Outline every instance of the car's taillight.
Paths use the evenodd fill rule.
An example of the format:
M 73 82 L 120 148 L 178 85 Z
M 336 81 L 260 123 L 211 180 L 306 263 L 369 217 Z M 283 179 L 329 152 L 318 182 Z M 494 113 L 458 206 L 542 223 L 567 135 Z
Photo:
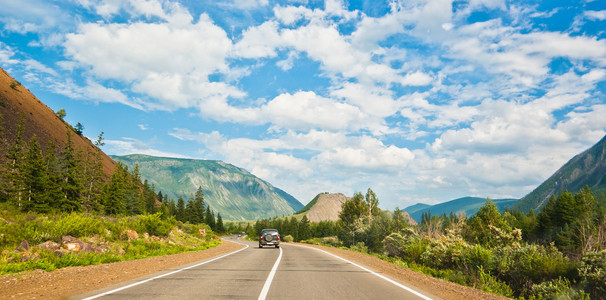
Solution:
M 280 240 L 280 236 L 278 234 L 277 239 Z
M 263 236 L 261 234 L 260 239 L 263 239 Z

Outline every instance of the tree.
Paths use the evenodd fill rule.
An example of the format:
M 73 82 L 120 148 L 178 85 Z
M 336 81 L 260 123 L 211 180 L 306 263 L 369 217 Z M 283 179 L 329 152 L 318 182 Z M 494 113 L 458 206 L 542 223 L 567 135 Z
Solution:
M 79 122 L 78 122 L 75 127 L 75 131 L 78 135 L 82 135 L 83 134 L 84 126 Z
M 83 203 L 85 211 L 89 212 L 96 211 L 96 212 L 101 210 L 100 196 L 102 192 L 104 182 L 103 163 L 101 154 L 99 151 L 95 151 L 94 155 L 87 151 L 88 155 L 84 161 L 83 180 L 84 189 L 83 192 Z
M 303 240 L 309 239 L 311 237 L 310 226 L 310 222 L 306 215 L 305 214 L 299 223 L 298 237 L 298 241 Z
M 62 108 L 60 109 L 56 112 L 56 114 L 59 118 L 63 120 L 65 118 L 66 114 L 66 113 L 65 109 Z
M 342 209 L 339 215 L 340 220 L 344 222 L 346 225 L 350 225 L 363 216 L 369 216 L 369 205 L 365 202 L 364 197 L 361 193 L 357 192 L 351 199 L 349 199 L 342 204 Z
M 379 201 L 374 192 L 369 188 L 366 193 L 365 200 L 368 206 L 368 215 L 371 220 L 373 216 L 374 216 L 378 214 L 379 210 L 378 205 Z
M 469 229 L 468 236 L 474 242 L 484 245 L 493 245 L 496 241 L 492 231 L 491 226 L 499 229 L 507 233 L 511 231 L 511 229 L 509 225 L 499 212 L 496 204 L 489 199 L 488 198 L 484 206 L 480 208 L 476 215 L 469 219 L 467 224 Z
M 45 213 L 49 211 L 50 207 L 45 190 L 47 185 L 47 178 L 44 166 L 42 151 L 35 134 L 29 142 L 28 149 L 24 166 L 24 184 L 25 188 L 24 193 L 24 202 L 22 208 L 25 211 L 33 211 L 41 213 Z
M 396 207 L 393 213 L 392 220 L 394 232 L 400 232 L 405 228 L 407 227 L 407 223 L 404 217 L 404 216 L 403 212 L 398 208 L 400 207 Z
M 176 212 L 176 218 L 177 220 L 182 222 L 186 222 L 185 216 L 186 218 L 185 206 L 185 202 L 182 196 L 181 195 L 177 201 Z
M 194 195 L 192 206 L 191 217 L 191 222 L 197 224 L 204 223 L 204 214 L 205 210 L 204 198 L 204 194 L 201 187 L 200 185 L 198 189 Z
M 22 207 L 22 195 L 24 187 L 23 178 L 23 169 L 22 167 L 25 157 L 23 137 L 24 125 L 24 117 L 22 114 L 17 125 L 15 138 L 12 144 L 9 148 L 6 154 L 7 161 L 6 166 L 7 171 L 4 175 L 5 179 L 3 181 L 5 185 L 4 189 L 10 200 L 18 207 Z
M 156 212 L 157 211 L 156 204 L 156 200 L 155 187 L 152 183 L 151 187 L 147 179 L 144 182 L 143 187 L 145 202 L 145 209 L 147 213 L 152 214 Z M 161 197 L 159 201 L 162 201 Z
M 103 136 L 104 132 L 102 131 L 98 136 L 97 140 L 94 142 L 95 146 L 100 147 L 105 145 L 104 138 Z
M 80 205 L 82 189 L 80 161 L 76 155 L 73 142 L 71 136 L 71 134 L 68 130 L 67 135 L 67 142 L 61 154 L 60 162 L 63 179 L 61 187 L 64 197 L 59 202 L 59 210 L 66 212 L 79 211 L 81 206 Z
M 206 224 L 209 225 L 212 230 L 216 230 L 216 223 L 213 211 L 211 210 L 209 206 L 208 205 L 206 209 L 205 220 Z
M 59 203 L 63 197 L 63 192 L 61 188 L 63 182 L 63 178 L 61 172 L 61 166 L 59 165 L 59 161 L 56 154 L 55 142 L 52 138 L 48 143 L 45 152 L 44 162 L 47 180 L 46 187 L 46 196 L 50 203 L 52 209 L 58 209 Z
M 104 206 L 104 209 L 107 214 L 115 215 L 124 214 L 126 213 L 126 202 L 125 197 L 126 181 L 127 171 L 123 167 L 120 162 L 116 167 L 113 174 L 109 185 L 105 186 L 102 197 Z
M 224 233 L 225 231 L 225 229 L 222 218 L 220 214 L 220 213 L 217 214 L 216 227 L 216 231 L 220 233 Z

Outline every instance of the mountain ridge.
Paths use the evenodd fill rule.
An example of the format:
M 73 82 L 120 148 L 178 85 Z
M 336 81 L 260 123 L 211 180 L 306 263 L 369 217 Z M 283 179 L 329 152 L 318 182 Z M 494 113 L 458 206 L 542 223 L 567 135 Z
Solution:
M 457 214 L 462 211 L 468 218 L 474 215 L 486 202 L 487 198 L 475 197 L 463 197 L 433 205 L 429 205 L 420 203 L 414 204 L 402 210 L 408 212 L 415 221 L 420 223 L 423 215 L 421 214 L 431 212 L 432 215 L 440 215 L 444 214 L 448 215 L 451 213 Z M 513 206 L 512 205 L 519 200 L 506 198 L 507 199 L 490 199 L 496 204 L 500 211 L 503 211 L 505 207 Z
M 138 164 L 141 177 L 154 185 L 156 189 L 176 200 L 181 196 L 186 200 L 196 191 L 198 187 L 202 187 L 206 203 L 215 211 L 221 213 L 223 220 L 247 220 L 267 218 L 291 215 L 304 206 L 298 200 L 286 192 L 255 176 L 244 169 L 222 161 L 181 158 L 159 157 L 140 154 L 123 155 L 110 157 L 124 164 L 131 170 Z
M 536 212 L 540 211 L 547 202 L 551 196 L 563 191 L 567 190 L 573 194 L 581 190 L 585 186 L 589 186 L 595 194 L 606 192 L 606 135 L 601 140 L 588 149 L 576 155 L 560 168 L 540 185 L 513 205 L 512 208 L 520 210 L 526 213 L 532 209 Z

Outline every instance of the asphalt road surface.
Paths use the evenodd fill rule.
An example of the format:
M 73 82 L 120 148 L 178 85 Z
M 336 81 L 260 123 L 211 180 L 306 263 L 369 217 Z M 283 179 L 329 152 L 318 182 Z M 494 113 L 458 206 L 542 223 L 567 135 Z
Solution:
M 373 272 L 355 264 L 318 249 L 283 243 L 279 249 L 272 247 L 258 248 L 258 243 L 239 240 L 234 236 L 227 239 L 244 245 L 241 250 L 222 256 L 125 282 L 121 284 L 75 297 L 75 299 L 351 299 L 438 299 L 427 293 L 418 291 L 414 287 Z

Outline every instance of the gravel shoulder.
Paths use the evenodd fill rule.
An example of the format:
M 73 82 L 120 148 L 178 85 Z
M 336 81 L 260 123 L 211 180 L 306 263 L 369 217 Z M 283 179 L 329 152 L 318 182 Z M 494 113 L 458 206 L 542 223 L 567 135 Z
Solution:
M 24 273 L 4 275 L 0 277 L 0 299 L 61 299 L 99 289 L 166 269 L 184 265 L 221 255 L 240 249 L 242 245 L 224 241 L 218 246 L 198 252 L 192 252 L 153 257 L 143 259 L 88 266 L 68 267 L 48 272 L 40 270 Z
M 118 283 L 154 273 L 166 269 L 184 265 L 222 255 L 240 249 L 243 245 L 223 240 L 222 244 L 213 248 L 196 252 L 154 257 L 144 259 L 79 267 L 68 267 L 49 272 L 39 270 L 31 272 L 0 276 L 0 299 L 61 299 L 114 285 Z M 444 299 L 508 299 L 504 297 L 430 277 L 423 274 L 406 269 L 365 254 L 341 249 L 305 244 L 307 246 L 316 247 L 356 263 L 391 278 L 396 279 L 422 290 Z
M 444 299 L 462 300 L 481 299 L 493 300 L 509 299 L 509 298 L 453 283 L 441 279 L 435 278 L 398 266 L 375 257 L 357 252 L 342 249 L 306 244 L 299 244 L 321 249 L 328 252 L 346 259 L 390 278 L 398 280 L 412 287 Z

